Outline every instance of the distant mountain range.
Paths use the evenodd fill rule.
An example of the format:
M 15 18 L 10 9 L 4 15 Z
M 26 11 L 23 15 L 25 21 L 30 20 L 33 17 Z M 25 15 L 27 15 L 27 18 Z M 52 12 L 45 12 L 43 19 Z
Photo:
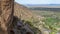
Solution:
M 29 8 L 35 8 L 37 7 L 40 8 L 38 7 L 43 8 L 60 8 L 60 4 L 26 4 L 28 5 L 24 5 Z
M 60 6 L 60 4 L 28 4 L 25 6 Z
M 48 10 L 53 11 L 60 11 L 60 4 L 26 4 L 28 5 L 24 5 L 33 10 L 47 10 L 50 11 Z

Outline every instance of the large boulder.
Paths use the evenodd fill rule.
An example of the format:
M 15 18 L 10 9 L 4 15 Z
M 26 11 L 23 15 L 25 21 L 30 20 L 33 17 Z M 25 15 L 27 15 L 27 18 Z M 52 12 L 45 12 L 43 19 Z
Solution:
M 0 0 L 0 29 L 1 27 L 0 32 L 2 29 L 2 32 L 5 32 L 0 34 L 8 34 L 9 30 L 8 32 L 9 29 L 8 29 L 10 25 L 12 22 L 13 14 L 14 8 L 13 4 L 14 6 L 14 0 Z

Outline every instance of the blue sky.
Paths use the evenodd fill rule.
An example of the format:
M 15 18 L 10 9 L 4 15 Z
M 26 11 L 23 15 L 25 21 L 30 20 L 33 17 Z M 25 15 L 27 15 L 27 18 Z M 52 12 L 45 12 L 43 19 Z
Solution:
M 21 4 L 60 4 L 60 0 L 14 0 L 17 2 Z

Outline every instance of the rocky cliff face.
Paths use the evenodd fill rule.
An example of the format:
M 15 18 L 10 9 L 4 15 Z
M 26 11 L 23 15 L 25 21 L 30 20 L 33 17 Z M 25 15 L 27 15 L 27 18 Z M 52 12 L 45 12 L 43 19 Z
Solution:
M 13 5 L 14 1 L 15 0 L 0 0 L 0 26 L 2 30 L 3 31 L 5 31 L 3 33 L 6 34 L 8 34 L 9 30 L 8 32 L 8 28 L 12 22 L 13 14 L 13 9 L 14 11 L 13 7 L 14 9 L 14 3 Z M 0 29 L 0 31 L 1 31 L 1 30 Z M 1 33 L 1 34 L 2 34 L 2 33 Z
M 19 17 L 17 18 L 26 19 L 31 18 L 33 15 L 31 11 L 32 10 L 30 10 L 26 7 L 15 2 L 14 7 L 14 15 L 17 16 Z
M 16 33 L 21 34 L 33 34 L 35 33 L 31 30 L 29 25 L 28 24 L 24 24 L 24 19 L 28 19 L 32 17 L 32 14 L 28 8 L 15 2 L 14 7 L 14 14 L 15 18 L 13 19 L 17 18 L 16 23 L 14 19 L 14 22 L 17 24 L 14 26 L 14 30 L 15 34 L 18 34 Z M 20 21 L 20 19 L 21 19 L 21 20 Z
M 14 7 L 9 5 L 8 5 L 9 2 L 8 3 L 6 3 L 6 5 L 8 5 L 8 6 L 6 6 L 6 7 L 5 6 L 2 6 L 4 8 L 5 7 L 6 9 L 1 12 L 1 5 L 0 5 L 0 16 L 2 15 L 3 17 L 0 17 L 0 22 L 2 22 L 4 25 L 2 25 L 3 26 L 5 25 L 5 22 L 1 18 L 3 18 L 6 19 L 7 22 L 7 27 L 10 27 L 8 29 L 10 33 L 9 34 L 34 34 L 34 32 L 35 30 L 31 29 L 32 27 L 29 24 L 27 24 L 28 23 L 28 21 L 26 21 L 27 23 L 24 23 L 25 22 L 24 20 L 32 18 L 33 14 L 32 13 L 31 10 L 28 9 L 28 8 L 22 5 L 21 5 L 17 3 L 16 2 L 14 3 Z M 0 29 L 0 33 L 3 33 L 3 32 L 1 32 L 2 30 Z M 5 2 L 3 2 L 3 5 L 5 5 Z M 11 23 L 11 25 L 10 26 L 8 26 Z M 15 14 L 13 15 L 13 13 Z M 11 21 L 13 22 L 11 23 Z M 14 8 L 14 9 L 11 9 Z M 5 11 L 3 12 L 3 11 Z M 13 12 L 13 11 L 15 11 Z M 1 14 L 1 13 L 3 13 Z M 8 19 L 8 18 L 10 18 Z M 12 19 L 14 19 L 12 20 Z M 12 5 L 12 4 L 11 4 Z M 10 8 L 11 7 L 11 8 Z M 3 15 L 2 15 L 3 14 Z M 35 16 L 36 17 L 36 16 Z M 12 18 L 13 17 L 13 18 Z M 1 25 L 0 25 L 1 26 Z M 6 28 L 6 27 L 5 27 Z M 39 33 L 40 34 L 40 33 Z

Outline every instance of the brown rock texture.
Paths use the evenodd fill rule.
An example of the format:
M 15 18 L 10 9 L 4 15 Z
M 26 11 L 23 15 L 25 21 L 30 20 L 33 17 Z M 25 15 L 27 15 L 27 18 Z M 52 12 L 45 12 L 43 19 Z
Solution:
M 33 15 L 31 11 L 32 10 L 29 10 L 26 6 L 19 4 L 15 2 L 14 5 L 14 16 L 18 16 L 16 17 L 23 19 L 28 19 L 32 17 Z
M 0 31 L 2 30 L 3 33 L 0 33 L 1 34 L 8 34 L 9 30 L 8 32 L 9 29 L 8 29 L 10 26 L 12 22 L 13 15 L 14 9 L 14 0 L 0 0 L 0 26 L 1 30 Z

